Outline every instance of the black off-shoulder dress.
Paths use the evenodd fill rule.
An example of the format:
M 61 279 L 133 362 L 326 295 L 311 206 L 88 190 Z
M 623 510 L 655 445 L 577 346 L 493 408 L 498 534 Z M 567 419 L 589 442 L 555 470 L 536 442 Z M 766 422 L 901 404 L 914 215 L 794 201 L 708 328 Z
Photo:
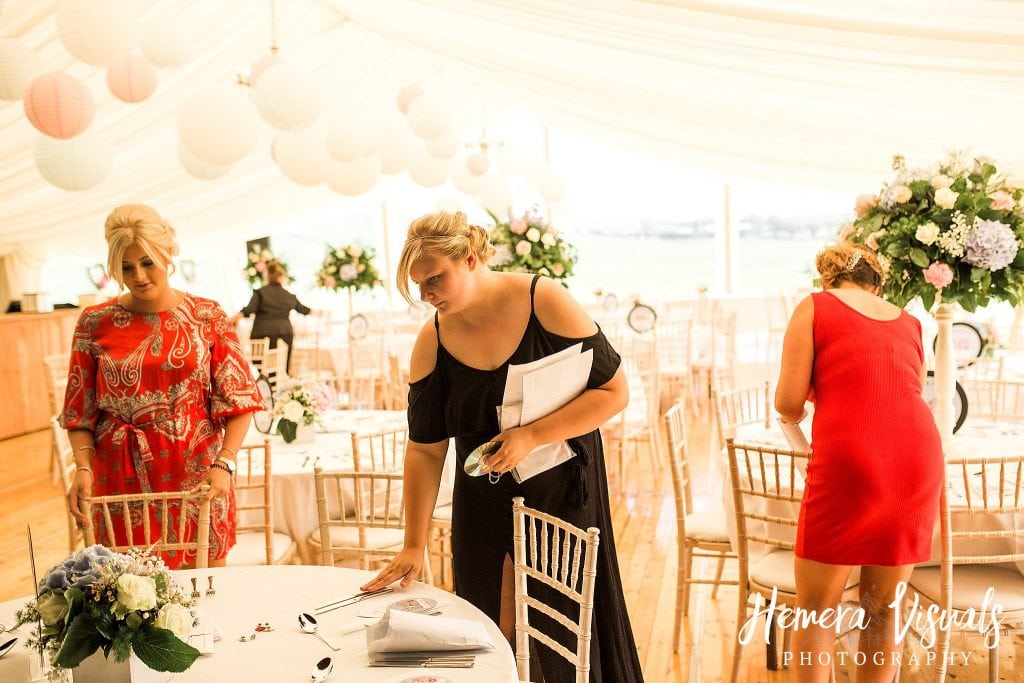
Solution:
M 408 416 L 411 441 L 432 443 L 455 437 L 457 461 L 453 500 L 452 539 L 455 591 L 498 623 L 502 569 L 505 556 L 513 557 L 512 498 L 523 495 L 527 505 L 558 517 L 584 529 L 592 526 L 600 529 L 591 652 L 591 682 L 634 683 L 643 680 L 621 584 L 613 533 L 602 444 L 598 429 L 568 441 L 578 456 L 519 485 L 507 474 L 494 485 L 485 477 L 469 477 L 461 468 L 471 450 L 500 433 L 495 407 L 501 404 L 508 365 L 531 362 L 583 341 L 583 348 L 595 350 L 588 388 L 604 386 L 614 375 L 621 360 L 601 331 L 582 339 L 565 338 L 544 330 L 533 309 L 533 297 L 539 275 L 531 284 L 531 315 L 521 342 L 511 357 L 493 372 L 464 365 L 445 350 L 435 315 L 439 344 L 434 372 L 410 385 Z M 575 680 L 573 668 L 560 656 L 538 643 L 539 654 L 547 683 L 570 683 Z M 579 615 L 573 602 L 531 580 L 528 591 L 573 619 Z M 575 642 L 561 625 L 531 610 L 531 623 L 574 652 Z

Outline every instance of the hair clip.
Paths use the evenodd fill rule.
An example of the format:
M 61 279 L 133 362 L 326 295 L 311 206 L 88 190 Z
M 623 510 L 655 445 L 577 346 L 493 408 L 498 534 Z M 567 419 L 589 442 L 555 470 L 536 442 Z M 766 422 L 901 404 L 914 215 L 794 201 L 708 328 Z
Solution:
M 848 262 L 844 270 L 845 272 L 849 272 L 853 270 L 861 260 L 861 251 L 855 251 Z

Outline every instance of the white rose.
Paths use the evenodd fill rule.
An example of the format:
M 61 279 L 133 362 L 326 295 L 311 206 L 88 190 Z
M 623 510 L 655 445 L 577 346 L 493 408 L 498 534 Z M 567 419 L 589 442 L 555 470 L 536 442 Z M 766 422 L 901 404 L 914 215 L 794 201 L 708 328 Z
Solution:
M 301 421 L 304 415 L 304 408 L 302 404 L 294 400 L 290 400 L 282 407 L 282 416 L 289 421 L 297 423 Z
M 332 264 L 328 266 L 326 270 L 328 274 L 333 274 L 337 272 L 337 267 L 333 264 Z
M 935 204 L 944 209 L 952 209 L 955 205 L 956 201 L 958 197 L 958 193 L 948 188 L 937 189 L 935 193 Z
M 256 276 L 258 272 L 256 269 L 251 267 L 247 269 L 247 272 L 249 276 Z
M 926 245 L 932 245 L 936 240 L 939 234 L 940 228 L 933 222 L 928 222 L 918 227 L 915 233 L 915 238 L 923 244 Z
M 143 611 L 155 609 L 156 604 L 156 588 L 154 579 L 150 577 L 131 574 L 122 574 L 117 580 L 117 602 L 130 611 Z
M 529 228 L 525 234 L 526 238 L 531 242 L 537 242 L 540 238 L 540 233 L 538 229 L 534 228 Z
M 891 196 L 894 203 L 904 203 L 908 201 L 912 198 L 912 192 L 909 187 L 902 185 L 894 187 Z
M 338 248 L 340 249 L 336 249 L 334 253 L 335 257 L 340 259 L 344 257 L 345 253 L 342 249 Z
M 357 245 L 349 247 L 348 251 L 349 255 L 355 258 L 359 258 L 363 253 L 363 248 Z
M 550 247 L 555 245 L 556 239 L 554 235 L 549 232 L 545 232 L 541 237 L 541 242 L 546 246 Z
M 517 243 L 516 248 L 516 253 L 521 256 L 528 255 L 531 251 L 532 247 L 529 241 L 524 240 Z
M 189 610 L 180 605 L 173 603 L 167 603 L 160 609 L 154 622 L 155 627 L 169 630 L 179 639 L 186 642 L 192 631 L 193 618 Z
M 50 591 L 43 594 L 37 601 L 36 608 L 40 615 L 43 622 L 46 626 L 53 626 L 64 620 L 68 610 L 68 605 L 63 593 L 59 591 Z
M 952 178 L 943 174 L 940 174 L 933 177 L 930 182 L 932 188 L 936 190 L 947 188 L 954 182 Z

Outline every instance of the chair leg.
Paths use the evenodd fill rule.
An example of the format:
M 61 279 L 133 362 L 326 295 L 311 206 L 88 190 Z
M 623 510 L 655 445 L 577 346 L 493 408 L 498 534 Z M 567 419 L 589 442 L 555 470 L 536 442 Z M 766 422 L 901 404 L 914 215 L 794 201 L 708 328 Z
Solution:
M 777 671 L 779 667 L 778 636 L 778 628 L 770 613 L 766 617 L 767 621 L 766 628 L 766 668 L 771 671 Z
M 987 651 L 989 678 L 989 683 L 999 683 L 999 647 L 993 647 Z
M 688 615 L 688 610 L 692 585 L 689 580 L 692 578 L 692 570 L 693 560 L 692 551 L 689 546 L 685 546 L 684 551 L 684 560 L 680 569 L 682 588 L 682 611 L 683 615 Z
M 785 653 L 789 652 L 791 649 L 791 643 L 792 629 L 788 628 L 783 629 L 782 655 L 782 667 L 783 669 L 787 668 Z
M 739 672 L 742 655 L 742 644 L 739 638 L 735 636 L 731 678 L 731 683 L 736 683 L 739 679 Z M 746 607 L 747 599 L 746 592 L 743 586 L 739 586 L 738 612 L 736 621 L 737 625 L 742 625 L 746 621 L 747 613 Z
M 715 578 L 715 583 L 713 586 L 711 596 L 713 600 L 717 597 L 717 592 L 719 588 L 723 572 L 726 557 L 724 555 L 718 559 L 718 560 Z

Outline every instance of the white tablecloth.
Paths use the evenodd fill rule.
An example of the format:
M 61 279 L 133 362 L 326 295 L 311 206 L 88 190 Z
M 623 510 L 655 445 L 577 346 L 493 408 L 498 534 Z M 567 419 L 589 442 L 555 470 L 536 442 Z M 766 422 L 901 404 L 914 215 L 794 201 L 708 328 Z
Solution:
M 173 681 L 201 683 L 239 681 L 248 683 L 294 681 L 308 681 L 313 665 L 323 657 L 331 657 L 335 667 L 331 681 L 357 681 L 361 683 L 396 683 L 414 675 L 432 675 L 449 678 L 456 683 L 505 683 L 518 681 L 512 650 L 494 623 L 469 603 L 440 589 L 417 583 L 405 591 L 388 594 L 319 616 L 320 630 L 341 649 L 335 653 L 315 635 L 300 631 L 297 619 L 299 612 L 312 612 L 317 605 L 358 593 L 360 585 L 375 574 L 353 569 L 295 566 L 225 568 L 175 572 L 181 586 L 191 585 L 187 578 L 198 575 L 201 590 L 207 584 L 206 576 L 213 574 L 216 596 L 199 598 L 198 607 L 223 632 L 223 638 L 215 644 L 215 654 L 201 656 L 187 672 L 173 676 Z M 350 623 L 372 601 L 384 606 L 404 597 L 422 597 L 437 599 L 444 616 L 483 621 L 495 648 L 477 655 L 473 669 L 373 668 L 367 666 L 365 632 L 341 635 L 342 626 Z M 13 624 L 13 615 L 29 598 L 0 603 L 0 622 Z M 239 642 L 239 635 L 249 635 L 259 622 L 269 622 L 275 630 L 257 634 L 254 641 Z M 20 649 L 4 658 L 25 658 L 27 667 L 28 650 Z M 23 683 L 17 680 L 7 680 L 3 683 Z

